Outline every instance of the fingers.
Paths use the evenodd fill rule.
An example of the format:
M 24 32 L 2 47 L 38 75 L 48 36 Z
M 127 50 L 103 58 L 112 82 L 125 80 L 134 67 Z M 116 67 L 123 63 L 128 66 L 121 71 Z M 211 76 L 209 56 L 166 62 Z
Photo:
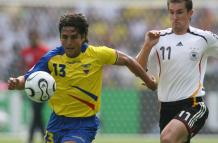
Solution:
M 8 88 L 9 90 L 13 90 L 16 89 L 18 82 L 20 81 L 16 78 L 11 77 L 10 79 L 9 77 L 8 84 Z
M 148 37 L 152 39 L 156 39 L 160 37 L 160 31 L 154 30 L 148 32 Z
M 153 82 L 148 84 L 144 83 L 142 83 L 142 85 L 147 87 L 152 90 L 156 90 L 157 88 L 157 83 L 153 81 Z
M 160 35 L 160 31 L 154 30 L 150 31 L 145 34 L 145 41 L 154 41 L 159 39 Z
M 152 90 L 156 90 L 157 88 L 157 82 L 154 76 L 151 76 L 151 80 L 149 82 L 145 82 L 141 84 L 145 86 L 146 86 Z
M 158 43 L 160 36 L 160 31 L 155 30 L 151 30 L 153 31 L 150 31 L 146 33 L 144 45 L 150 45 L 148 47 L 152 48 L 152 47 Z

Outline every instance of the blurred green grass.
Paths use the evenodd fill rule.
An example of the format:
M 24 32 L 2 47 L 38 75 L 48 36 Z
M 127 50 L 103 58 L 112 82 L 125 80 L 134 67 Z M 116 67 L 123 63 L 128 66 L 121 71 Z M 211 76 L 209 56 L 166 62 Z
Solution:
M 159 143 L 159 136 L 146 136 L 140 135 L 142 136 L 136 135 L 122 135 L 124 136 L 116 135 L 98 135 L 94 141 L 93 143 Z M 192 143 L 218 143 L 218 135 L 214 136 L 216 135 L 211 136 L 197 135 L 192 141 Z M 0 143 L 24 143 L 26 142 L 24 138 L 20 137 L 19 137 L 1 136 L 0 139 Z M 43 142 L 37 141 L 34 143 L 41 143 Z
M 159 143 L 160 141 L 159 142 L 159 138 L 158 134 L 157 136 L 145 136 L 141 135 L 143 136 L 97 136 L 97 137 L 94 143 Z M 206 136 L 202 135 L 204 136 L 198 135 L 200 136 L 197 136 L 192 139 L 192 143 L 218 143 L 218 135 L 214 136 Z

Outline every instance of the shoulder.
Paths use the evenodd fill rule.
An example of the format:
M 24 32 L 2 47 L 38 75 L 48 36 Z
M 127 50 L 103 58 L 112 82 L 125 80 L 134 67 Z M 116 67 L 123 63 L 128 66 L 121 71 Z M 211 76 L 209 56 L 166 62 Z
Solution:
M 43 60 L 48 61 L 53 57 L 58 55 L 62 55 L 66 52 L 64 52 L 64 48 L 62 47 L 56 47 L 56 48 L 47 52 L 42 58 Z
M 193 27 L 190 26 L 188 32 L 188 33 L 198 36 L 204 36 L 206 38 L 208 34 L 208 31 L 205 31 L 201 29 Z
M 168 29 L 160 30 L 160 36 L 164 36 L 173 34 L 172 28 L 166 28 Z
M 64 48 L 62 47 L 56 47 L 55 49 L 48 51 L 49 52 L 45 55 L 49 56 L 62 55 L 65 53 L 64 50 Z
M 218 36 L 210 31 L 204 30 L 198 28 L 192 27 L 189 28 L 189 33 L 193 35 L 198 36 L 204 39 L 207 43 L 211 40 L 216 39 L 218 39 Z
M 89 45 L 89 47 L 87 48 L 94 50 L 102 49 L 106 48 L 110 48 L 108 47 L 103 45 L 101 46 Z
M 97 46 L 89 45 L 88 50 L 88 52 L 97 52 L 111 50 L 115 50 L 106 46 Z
M 105 59 L 109 58 L 113 59 L 113 56 L 114 58 L 117 54 L 116 50 L 112 48 L 110 48 L 106 46 L 97 46 L 89 45 L 88 49 L 87 50 L 86 55 L 101 59 Z

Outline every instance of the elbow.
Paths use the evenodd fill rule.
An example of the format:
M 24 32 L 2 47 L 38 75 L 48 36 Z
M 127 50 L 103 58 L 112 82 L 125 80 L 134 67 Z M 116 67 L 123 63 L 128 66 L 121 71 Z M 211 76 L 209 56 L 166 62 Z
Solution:
M 140 61 L 139 56 L 138 58 L 138 54 L 135 58 L 135 59 L 139 64 Z

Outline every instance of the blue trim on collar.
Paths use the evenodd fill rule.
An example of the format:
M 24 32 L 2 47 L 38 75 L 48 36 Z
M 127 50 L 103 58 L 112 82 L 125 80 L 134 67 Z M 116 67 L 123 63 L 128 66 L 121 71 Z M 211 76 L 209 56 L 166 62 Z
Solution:
M 81 52 L 84 53 L 88 47 L 88 45 L 89 44 L 85 43 L 81 46 Z

